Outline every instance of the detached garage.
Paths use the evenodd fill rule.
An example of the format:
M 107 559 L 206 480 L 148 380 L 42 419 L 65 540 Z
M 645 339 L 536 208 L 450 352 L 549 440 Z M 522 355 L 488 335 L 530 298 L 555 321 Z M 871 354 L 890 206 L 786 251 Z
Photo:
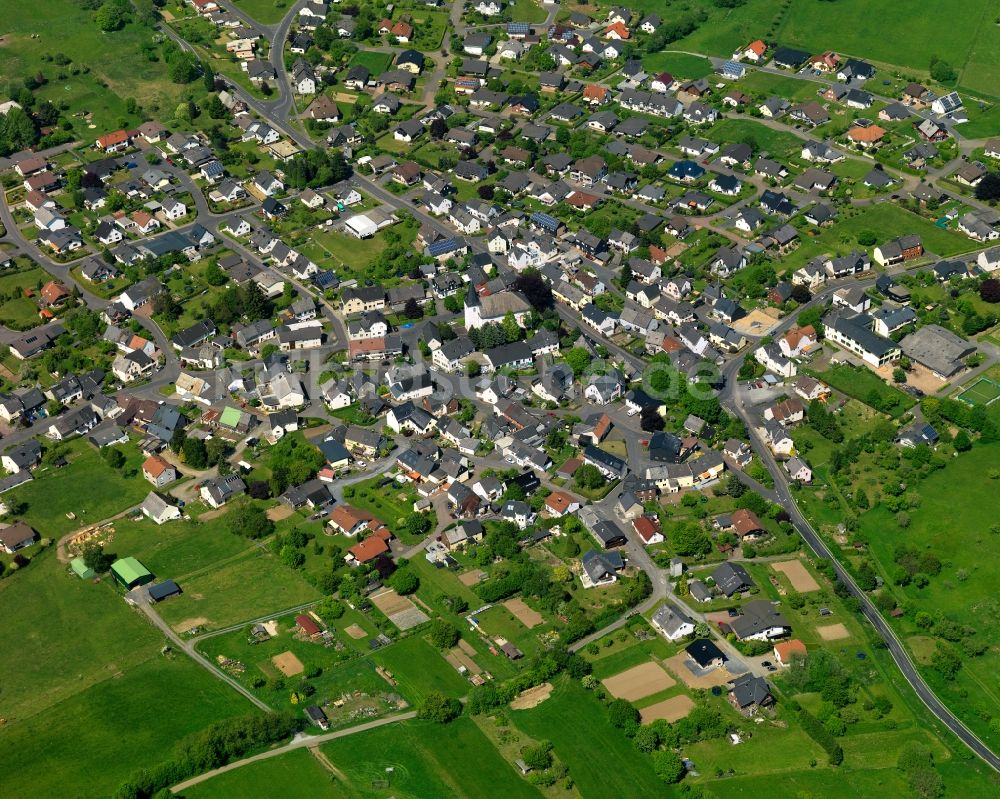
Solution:
M 144 585 L 152 581 L 154 577 L 138 560 L 132 557 L 127 557 L 114 562 L 111 567 L 111 572 L 114 578 L 120 585 L 129 590 L 138 586 Z

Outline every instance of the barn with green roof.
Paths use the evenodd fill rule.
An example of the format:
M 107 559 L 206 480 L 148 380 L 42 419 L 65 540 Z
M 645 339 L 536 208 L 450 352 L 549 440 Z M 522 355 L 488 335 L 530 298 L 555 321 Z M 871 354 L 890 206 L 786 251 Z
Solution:
M 131 589 L 151 582 L 155 578 L 135 557 L 127 557 L 115 561 L 111 567 L 111 572 L 115 580 L 126 589 Z

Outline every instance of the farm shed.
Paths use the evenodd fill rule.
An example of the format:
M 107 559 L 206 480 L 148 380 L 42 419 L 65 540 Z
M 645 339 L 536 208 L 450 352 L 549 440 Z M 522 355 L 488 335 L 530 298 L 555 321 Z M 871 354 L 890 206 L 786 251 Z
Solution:
M 70 562 L 70 566 L 73 572 L 82 579 L 86 580 L 90 580 L 94 579 L 96 575 L 94 571 L 88 567 L 86 565 L 82 557 L 75 557 Z
M 181 591 L 180 587 L 172 580 L 166 580 L 161 583 L 150 587 L 149 592 L 150 599 L 155 602 L 159 602 L 172 596 L 179 595 Z
M 153 580 L 154 576 L 133 556 L 116 560 L 111 567 L 111 573 L 118 583 L 129 590 L 137 586 L 145 585 Z

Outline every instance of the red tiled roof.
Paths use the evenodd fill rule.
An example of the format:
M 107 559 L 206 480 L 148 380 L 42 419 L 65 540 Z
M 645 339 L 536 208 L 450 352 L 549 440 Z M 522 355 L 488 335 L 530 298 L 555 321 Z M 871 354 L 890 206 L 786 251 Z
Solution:
M 738 537 L 742 538 L 746 536 L 764 530 L 763 526 L 754 512 L 746 509 L 739 509 L 732 514 L 732 525 Z
M 573 497 L 563 492 L 555 491 L 546 498 L 545 503 L 546 507 L 555 512 L 560 514 L 565 513 L 570 504 L 574 501 Z
M 787 663 L 793 654 L 807 655 L 807 650 L 806 645 L 801 641 L 797 639 L 791 639 L 775 644 L 774 651 L 777 658 L 783 663 Z
M 616 33 L 622 39 L 630 39 L 630 30 L 621 22 L 616 22 L 606 27 L 604 33 L 606 36 L 612 33 Z
M 660 523 L 644 515 L 637 518 L 633 521 L 633 526 L 637 534 L 642 538 L 644 542 L 649 543 L 653 536 L 661 532 Z
M 295 617 L 296 625 L 306 634 L 310 636 L 319 634 L 321 630 L 317 623 L 309 616 L 304 614 L 302 614 Z
M 43 286 L 41 290 L 41 296 L 46 303 L 52 304 L 68 296 L 69 292 L 64 286 L 54 281 L 50 281 Z
M 349 505 L 339 505 L 330 514 L 329 521 L 337 527 L 345 531 L 350 531 L 359 523 L 373 520 L 373 515 Z
M 389 551 L 389 547 L 385 539 L 377 535 L 372 535 L 359 543 L 349 548 L 348 552 L 352 555 L 357 562 L 364 564 Z
M 170 464 L 162 458 L 156 455 L 150 455 L 143 464 L 143 472 L 155 478 L 157 478 L 167 470 L 172 468 Z
M 871 125 L 867 127 L 855 127 L 848 131 L 848 135 L 853 141 L 870 143 L 878 141 L 886 135 L 886 130 L 877 125 Z
M 104 149 L 127 142 L 129 137 L 127 131 L 123 130 L 118 130 L 113 132 L 102 135 L 97 140 L 98 145 Z

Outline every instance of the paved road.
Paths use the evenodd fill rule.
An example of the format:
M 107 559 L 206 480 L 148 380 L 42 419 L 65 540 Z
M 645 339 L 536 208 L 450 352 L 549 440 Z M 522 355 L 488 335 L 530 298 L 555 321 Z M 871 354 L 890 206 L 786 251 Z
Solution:
M 174 793 L 180 793 L 191 787 L 221 774 L 258 762 L 285 754 L 298 749 L 315 747 L 323 743 L 361 733 L 387 725 L 416 718 L 416 711 L 410 711 L 375 720 L 345 729 L 319 735 L 300 735 L 287 744 L 213 770 L 175 785 L 170 789 Z
M 839 577 L 860 600 L 863 613 L 884 639 L 901 672 L 930 710 L 978 755 L 999 771 L 1000 761 L 934 694 L 922 679 L 893 631 L 831 553 L 800 512 L 790 493 L 784 474 L 754 430 L 754 422 L 734 394 L 735 378 L 740 359 L 735 359 L 726 367 L 727 385 L 722 397 L 722 402 L 746 424 L 755 448 L 774 478 L 776 487 L 773 494 L 787 509 L 797 529 L 816 554 L 833 561 Z M 311 147 L 315 144 L 293 125 L 289 117 L 294 106 L 282 60 L 283 43 L 300 2 L 296 4 L 271 32 L 273 37 L 271 58 L 279 74 L 280 98 L 266 102 L 259 101 L 237 87 L 237 91 L 248 104 L 271 124 L 302 147 Z M 454 232 L 440 222 L 387 191 L 370 177 L 357 175 L 351 181 L 394 208 L 405 208 L 415 217 L 450 236 Z M 641 607 L 648 609 L 668 593 L 667 583 L 662 571 L 652 563 L 644 549 L 630 541 L 630 557 L 649 574 L 653 584 L 653 594 Z M 298 748 L 413 716 L 404 714 L 349 730 L 297 741 L 271 752 L 228 766 L 216 773 L 279 754 L 292 748 Z M 233 680 L 222 674 L 178 637 L 147 606 L 143 611 L 184 651 L 263 709 L 269 709 Z M 589 330 L 589 337 L 601 341 L 616 356 L 641 369 L 645 363 Z M 579 322 L 578 315 L 559 305 L 560 315 L 575 327 Z M 474 237 L 471 241 L 473 250 L 482 251 L 485 244 Z M 782 321 L 778 332 L 793 323 L 792 317 Z M 619 619 L 611 627 L 623 625 L 625 619 Z M 66 270 L 58 264 L 52 264 L 53 268 Z M 820 297 L 824 298 L 831 292 L 830 288 Z M 456 21 L 455 31 L 463 29 Z M 208 779 L 208 774 L 195 780 Z M 789 127 L 776 123 L 782 129 Z
M 791 493 L 787 475 L 777 462 L 756 429 L 758 423 L 751 415 L 738 395 L 738 383 L 735 378 L 740 364 L 734 360 L 725 370 L 726 386 L 720 398 L 724 406 L 744 422 L 754 449 L 772 476 L 776 489 L 770 493 L 788 512 L 795 527 L 812 551 L 819 557 L 829 560 L 833 565 L 838 578 L 860 602 L 862 613 L 884 640 L 894 661 L 917 695 L 933 714 L 976 754 L 994 769 L 1000 771 L 1000 758 L 983 742 L 939 699 L 920 674 L 903 645 L 890 625 L 874 606 L 869 597 L 858 585 L 801 512 Z M 793 323 L 794 315 L 785 320 L 785 327 Z

